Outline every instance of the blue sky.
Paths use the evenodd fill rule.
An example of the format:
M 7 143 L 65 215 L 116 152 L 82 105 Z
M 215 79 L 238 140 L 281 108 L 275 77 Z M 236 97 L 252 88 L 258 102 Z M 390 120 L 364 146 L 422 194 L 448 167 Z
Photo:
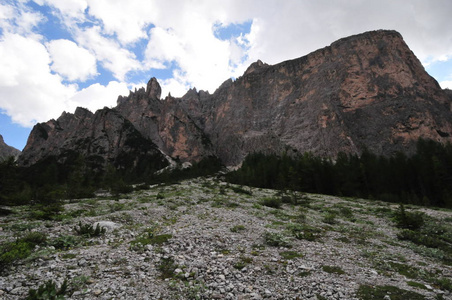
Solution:
M 129 90 L 145 85 L 149 78 L 156 77 L 162 86 L 164 98 L 170 91 L 173 96 L 181 96 L 190 88 L 194 87 L 212 92 L 226 79 L 241 76 L 249 65 L 258 59 L 271 64 L 298 57 L 330 44 L 340 38 L 370 30 L 391 29 L 399 31 L 430 74 L 444 87 L 452 87 L 452 30 L 450 24 L 451 0 L 354 1 L 262 0 L 191 1 L 179 0 L 169 1 L 135 0 L 125 1 L 91 0 L 3 0 L 0 4 L 0 102 L 0 133 L 8 144 L 22 150 L 30 131 L 36 123 L 59 117 L 63 111 L 73 112 L 78 105 L 94 111 L 105 106 L 114 107 L 118 95 L 127 95 Z

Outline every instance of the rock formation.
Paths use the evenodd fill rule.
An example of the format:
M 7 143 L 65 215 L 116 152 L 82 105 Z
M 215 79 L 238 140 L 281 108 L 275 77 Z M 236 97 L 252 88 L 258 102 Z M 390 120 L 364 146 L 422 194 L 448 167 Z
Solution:
M 112 164 L 119 169 L 132 169 L 144 165 L 153 166 L 157 169 L 165 167 L 167 162 L 165 157 L 151 141 L 142 137 L 132 124 L 115 110 L 106 108 L 99 110 L 94 114 L 83 108 L 77 108 L 74 114 L 64 112 L 58 119 L 35 125 L 30 135 L 19 161 L 22 166 L 29 166 L 49 157 L 55 157 L 59 163 L 63 164 L 69 159 L 73 159 L 73 154 L 82 154 L 91 167 L 103 168 L 107 163 Z
M 271 153 L 301 153 L 310 151 L 317 155 L 334 157 L 338 152 L 359 153 L 365 148 L 377 154 L 390 155 L 396 151 L 413 152 L 416 140 L 421 137 L 443 142 L 452 141 L 452 114 L 450 110 L 452 99 L 424 69 L 420 62 L 405 43 L 401 35 L 394 31 L 379 30 L 365 33 L 338 40 L 329 46 L 299 58 L 274 65 L 267 65 L 260 61 L 253 63 L 240 78 L 227 80 L 212 94 L 191 88 L 182 98 L 167 97 L 160 100 L 161 89 L 156 79 L 152 78 L 146 87 L 132 92 L 126 97 L 119 96 L 117 107 L 113 110 L 104 109 L 93 114 L 79 108 L 74 115 L 64 114 L 56 121 L 52 120 L 35 126 L 20 160 L 23 165 L 30 165 L 50 154 L 60 155 L 63 149 L 71 149 L 86 154 L 100 155 L 106 161 L 115 160 L 127 144 L 128 134 L 132 134 L 148 145 L 149 152 L 156 153 L 157 148 L 165 154 L 181 161 L 198 161 L 206 156 L 215 155 L 227 165 L 238 165 L 248 153 L 256 151 Z M 135 155 L 136 148 L 127 155 Z M 138 150 L 143 156 L 146 151 Z
M 2 135 L 0 135 L 0 162 L 10 157 L 12 157 L 16 158 L 20 155 L 21 151 L 15 148 L 10 146 L 5 143 Z

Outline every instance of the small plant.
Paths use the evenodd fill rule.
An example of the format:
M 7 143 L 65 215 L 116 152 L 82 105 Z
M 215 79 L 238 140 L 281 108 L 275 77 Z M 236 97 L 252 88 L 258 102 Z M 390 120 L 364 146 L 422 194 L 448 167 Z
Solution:
M 66 293 L 67 287 L 67 281 L 65 280 L 61 286 L 62 287 L 57 288 L 56 283 L 55 283 L 51 280 L 50 280 L 45 283 L 39 286 L 38 290 L 30 289 L 27 297 L 26 300 L 37 300 L 41 299 L 56 300 L 65 299 L 64 294 Z
M 177 267 L 173 258 L 169 257 L 170 258 L 162 258 L 157 266 L 157 268 L 160 272 L 161 273 L 160 277 L 161 279 L 174 278 L 176 275 L 175 271 Z
M 21 238 L 19 238 L 15 241 L 6 243 L 0 246 L 0 269 L 6 267 L 15 261 L 27 258 L 32 252 L 36 245 L 41 245 L 45 244 L 47 240 L 47 236 L 45 234 L 38 232 L 31 232 Z
M 393 220 L 398 228 L 413 230 L 415 231 L 420 229 L 424 224 L 424 214 L 419 212 L 407 212 L 403 204 L 399 205 L 399 209 L 395 212 Z
M 332 273 L 341 275 L 346 273 L 339 267 L 337 266 L 322 266 L 322 270 L 325 272 L 332 274 Z
M 327 224 L 333 225 L 337 223 L 336 214 L 332 212 L 329 212 L 325 214 L 322 220 L 322 222 L 323 222 Z
M 281 233 L 265 232 L 264 237 L 265 242 L 270 246 L 283 247 L 291 247 L 291 246 L 287 238 L 283 235 Z
M 236 269 L 241 270 L 244 268 L 253 261 L 253 259 L 249 257 L 241 256 L 239 261 L 238 261 L 232 266 Z
M 296 258 L 300 258 L 304 256 L 300 253 L 296 251 L 282 251 L 284 252 L 280 252 L 280 256 L 285 259 L 288 260 L 289 260 Z
M 242 231 L 244 231 L 246 229 L 244 225 L 236 225 L 232 227 L 231 226 L 230 231 L 236 233 Z
M 408 281 L 407 284 L 407 285 L 418 288 L 423 289 L 425 289 L 426 291 L 427 287 L 425 285 L 417 282 L 412 281 Z
M 377 300 L 386 299 L 389 294 L 391 300 L 403 300 L 407 299 L 414 300 L 423 300 L 426 298 L 422 295 L 411 291 L 404 290 L 394 286 L 379 286 L 361 285 L 357 292 L 357 298 L 364 300 Z
M 232 186 L 231 189 L 236 193 L 243 194 L 251 196 L 252 194 L 252 193 L 251 189 L 247 190 L 243 187 L 242 186 L 236 187 L 237 186 Z
M 315 227 L 304 224 L 291 223 L 286 226 L 287 230 L 296 238 L 300 240 L 315 241 L 321 238 L 322 236 L 322 230 Z
M 79 238 L 76 237 L 72 235 L 63 235 L 54 239 L 49 242 L 49 245 L 61 250 L 66 250 L 76 245 L 80 242 Z
M 265 197 L 267 198 L 263 198 L 260 202 L 261 205 L 273 208 L 279 209 L 281 206 L 282 202 L 280 198 L 272 197 Z
M 102 235 L 105 234 L 106 230 L 105 227 L 101 227 L 99 223 L 97 224 L 95 228 L 90 224 L 84 224 L 83 226 L 80 220 L 78 228 L 76 225 L 74 228 L 74 229 L 77 233 L 77 234 L 88 237 L 97 237 Z
M 159 231 L 159 227 L 156 225 L 153 226 L 145 229 L 143 233 L 134 240 L 131 243 L 131 249 L 135 250 L 136 251 L 143 251 L 145 246 L 150 244 L 151 245 L 161 245 L 165 243 L 170 239 L 172 238 L 172 234 L 165 234 L 159 235 L 155 234 Z

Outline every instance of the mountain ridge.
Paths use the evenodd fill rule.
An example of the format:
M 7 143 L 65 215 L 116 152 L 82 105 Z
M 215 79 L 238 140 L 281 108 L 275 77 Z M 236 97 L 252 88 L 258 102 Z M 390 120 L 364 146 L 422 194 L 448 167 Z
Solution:
M 13 147 L 6 144 L 2 135 L 0 133 L 0 161 L 2 161 L 9 158 L 10 157 L 14 157 L 15 159 L 20 155 L 21 151 Z
M 258 61 L 250 65 L 243 75 L 235 80 L 228 79 L 212 93 L 190 89 L 184 96 L 177 98 L 168 95 L 164 100 L 160 99 L 161 89 L 156 79 L 152 77 L 146 87 L 132 92 L 127 97 L 119 96 L 114 111 L 130 122 L 145 140 L 149 140 L 164 154 L 182 162 L 194 162 L 209 156 L 216 156 L 226 165 L 238 165 L 248 153 L 256 152 L 273 153 L 298 153 L 309 152 L 326 157 L 335 157 L 340 151 L 359 154 L 364 148 L 381 155 L 390 155 L 398 151 L 413 153 L 416 140 L 422 137 L 441 142 L 452 141 L 452 127 L 451 98 L 426 71 L 397 31 L 378 30 L 347 37 L 334 42 L 330 45 L 302 57 L 271 65 Z M 41 137 L 42 125 L 38 124 L 33 130 L 19 162 L 23 165 L 32 165 L 31 156 L 37 162 L 57 147 L 65 143 L 52 132 L 60 130 L 56 127 L 46 127 L 46 134 L 55 138 L 48 140 Z M 67 127 L 62 130 L 72 131 L 72 137 L 77 136 L 73 128 Z M 110 151 L 119 145 L 109 144 Z

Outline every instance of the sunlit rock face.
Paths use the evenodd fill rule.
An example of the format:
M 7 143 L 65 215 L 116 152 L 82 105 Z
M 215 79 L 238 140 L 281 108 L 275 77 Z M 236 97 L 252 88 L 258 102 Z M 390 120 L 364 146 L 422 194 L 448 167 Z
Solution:
M 129 134 L 138 136 L 153 149 L 182 162 L 193 162 L 212 155 L 217 156 L 227 165 L 238 165 L 250 152 L 281 153 L 295 154 L 309 151 L 317 155 L 335 157 L 340 151 L 359 154 L 365 148 L 377 154 L 390 155 L 396 151 L 413 152 L 416 140 L 421 137 L 443 142 L 452 141 L 451 91 L 442 90 L 436 81 L 426 73 L 422 65 L 405 43 L 401 35 L 394 31 L 379 30 L 348 37 L 300 58 L 273 65 L 268 65 L 260 61 L 253 63 L 242 76 L 234 80 L 228 79 L 212 94 L 191 88 L 182 98 L 167 97 L 161 100 L 161 87 L 153 77 L 144 88 L 130 92 L 129 96 L 118 98 L 117 107 L 112 110 L 104 109 L 93 114 L 80 108 L 73 114 L 63 114 L 57 121 L 53 120 L 36 125 L 30 136 L 20 160 L 23 165 L 30 165 L 51 153 L 59 153 L 64 149 L 75 149 L 84 153 L 105 152 L 104 159 L 113 160 L 124 147 Z M 88 137 L 96 142 L 77 144 L 79 136 Z

